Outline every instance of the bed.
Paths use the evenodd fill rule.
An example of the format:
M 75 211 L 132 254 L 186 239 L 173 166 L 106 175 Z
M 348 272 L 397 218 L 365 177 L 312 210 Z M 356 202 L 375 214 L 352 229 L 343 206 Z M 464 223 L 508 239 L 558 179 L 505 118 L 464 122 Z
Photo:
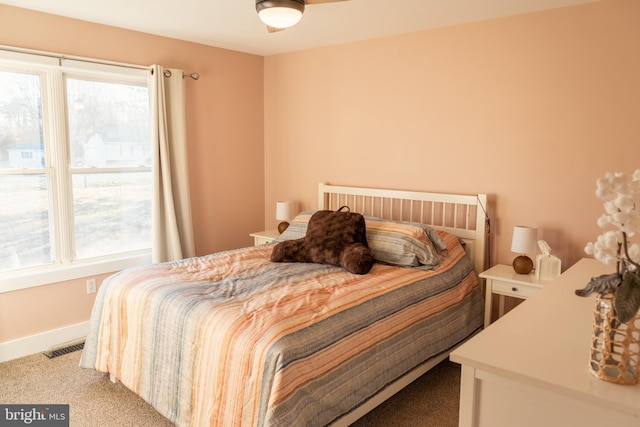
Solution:
M 458 195 L 373 189 L 319 184 L 318 209 L 337 210 L 343 204 L 367 217 L 367 239 L 377 230 L 370 243 L 396 247 L 397 233 L 422 231 L 430 254 L 435 249 L 437 262 L 394 265 L 393 259 L 375 263 L 368 274 L 352 274 L 336 266 L 306 263 L 273 263 L 269 258 L 275 243 L 227 251 L 181 261 L 127 269 L 106 279 L 97 293 L 80 366 L 108 373 L 114 381 L 120 381 L 178 426 L 347 426 L 447 357 L 450 351 L 480 329 L 483 322 L 483 298 L 476 274 L 484 269 L 486 230 L 486 195 Z M 297 216 L 281 239 L 296 238 L 303 234 L 309 211 Z M 405 257 L 407 240 L 403 234 L 399 239 Z

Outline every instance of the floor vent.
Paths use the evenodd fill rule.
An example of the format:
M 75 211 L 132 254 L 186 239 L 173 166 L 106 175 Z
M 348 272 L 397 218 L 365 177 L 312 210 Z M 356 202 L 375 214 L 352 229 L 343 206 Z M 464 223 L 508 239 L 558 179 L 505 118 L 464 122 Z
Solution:
M 80 350 L 84 349 L 84 342 L 78 344 L 72 345 L 57 349 L 45 352 L 44 351 L 44 355 L 51 359 L 66 354 Z

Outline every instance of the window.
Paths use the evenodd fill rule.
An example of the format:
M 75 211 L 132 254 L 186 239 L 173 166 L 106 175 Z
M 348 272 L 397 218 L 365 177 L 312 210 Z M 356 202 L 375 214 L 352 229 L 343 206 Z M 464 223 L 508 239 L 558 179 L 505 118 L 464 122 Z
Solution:
M 44 275 L 38 283 L 52 281 L 51 272 L 67 272 L 52 279 L 56 281 L 112 271 L 126 267 L 129 261 L 141 258 L 148 262 L 151 245 L 151 202 L 152 192 L 149 96 L 145 71 L 76 61 L 54 59 L 33 55 L 2 52 L 0 56 L 0 279 L 17 277 L 9 289 L 33 286 L 33 275 Z M 3 279 L 0 291 L 8 290 Z

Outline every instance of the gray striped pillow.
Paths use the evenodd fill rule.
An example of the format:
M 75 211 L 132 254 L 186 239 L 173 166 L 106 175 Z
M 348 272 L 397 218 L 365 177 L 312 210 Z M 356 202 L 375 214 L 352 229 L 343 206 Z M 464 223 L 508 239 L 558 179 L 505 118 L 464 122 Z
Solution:
M 434 267 L 440 264 L 442 257 L 439 252 L 447 248 L 446 244 L 436 231 L 427 225 L 400 221 L 384 220 L 379 218 L 366 216 L 367 243 L 376 261 L 388 264 L 402 266 L 421 266 Z M 308 222 L 315 211 L 307 211 L 299 213 L 276 241 L 298 239 L 305 236 Z

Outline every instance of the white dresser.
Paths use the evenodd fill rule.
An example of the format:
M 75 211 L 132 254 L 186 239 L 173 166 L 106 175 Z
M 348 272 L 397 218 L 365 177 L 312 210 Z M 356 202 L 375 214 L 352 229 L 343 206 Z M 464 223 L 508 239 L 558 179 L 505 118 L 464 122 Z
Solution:
M 598 379 L 589 372 L 588 363 L 595 295 L 585 298 L 575 296 L 574 290 L 584 287 L 590 278 L 613 270 L 594 259 L 582 259 L 556 280 L 547 284 L 543 289 L 454 351 L 450 359 L 462 365 L 461 393 L 459 427 L 554 427 L 559 426 L 602 427 L 607 426 L 640 427 L 640 385 L 628 386 L 612 384 Z

